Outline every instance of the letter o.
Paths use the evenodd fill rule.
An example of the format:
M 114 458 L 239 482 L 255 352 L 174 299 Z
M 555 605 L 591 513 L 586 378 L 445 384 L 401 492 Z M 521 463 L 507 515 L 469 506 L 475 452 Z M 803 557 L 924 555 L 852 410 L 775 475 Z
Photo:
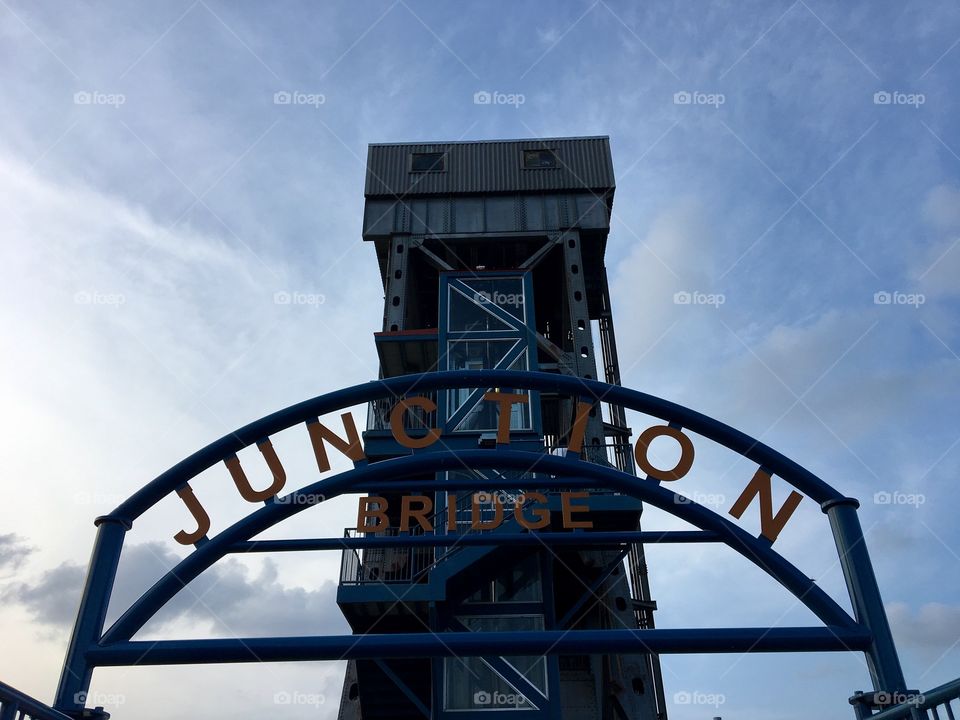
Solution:
M 686 475 L 692 467 L 695 453 L 692 441 L 679 429 L 666 425 L 649 427 L 638 437 L 635 447 L 635 457 L 638 467 L 647 475 L 659 481 L 677 481 Z M 650 443 L 656 438 L 662 436 L 668 436 L 674 438 L 681 447 L 681 456 L 675 467 L 670 470 L 664 470 L 654 467 L 649 461 L 647 456 Z

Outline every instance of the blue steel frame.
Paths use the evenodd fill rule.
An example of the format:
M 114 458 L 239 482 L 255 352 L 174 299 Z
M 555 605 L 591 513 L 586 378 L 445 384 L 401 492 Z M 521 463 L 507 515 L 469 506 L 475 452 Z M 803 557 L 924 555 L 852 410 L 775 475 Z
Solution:
M 258 420 L 206 446 L 148 483 L 108 515 L 97 519 L 98 532 L 55 701 L 57 710 L 79 716 L 94 667 L 145 664 L 184 664 L 370 658 L 597 653 L 664 653 L 862 651 L 866 655 L 873 685 L 876 691 L 905 692 L 906 686 L 856 511 L 858 505 L 798 464 L 756 440 L 716 420 L 669 401 L 623 387 L 556 374 L 494 370 L 438 372 L 390 378 L 347 388 L 296 404 Z M 442 545 L 450 540 L 441 535 L 258 541 L 251 538 L 312 505 L 343 493 L 382 490 L 481 489 L 482 480 L 463 479 L 427 482 L 408 478 L 464 467 L 537 470 L 537 488 L 606 488 L 637 498 L 691 523 L 698 530 L 673 532 L 497 533 L 496 544 L 551 543 L 605 544 L 627 542 L 722 542 L 758 566 L 785 587 L 823 622 L 825 627 L 668 629 L 495 632 L 457 632 L 316 637 L 278 637 L 145 641 L 131 639 L 184 586 L 224 556 L 235 552 L 336 549 L 347 547 Z M 289 494 L 282 503 L 272 500 L 213 537 L 200 539 L 191 553 L 140 597 L 104 632 L 104 621 L 126 532 L 145 511 L 200 473 L 273 434 L 327 414 L 381 398 L 455 387 L 513 387 L 578 397 L 588 402 L 608 402 L 659 418 L 741 454 L 818 503 L 829 519 L 855 615 L 851 616 L 809 578 L 770 547 L 770 541 L 753 536 L 716 512 L 678 496 L 658 483 L 568 455 L 564 457 L 511 449 L 509 445 L 457 451 L 423 449 L 410 455 L 372 463 L 360 462 L 351 470 L 312 483 Z M 484 537 L 464 538 L 460 542 L 483 543 Z
M 440 360 L 440 370 L 449 370 L 448 343 L 454 341 L 501 341 L 514 340 L 518 343 L 501 361 L 504 370 L 526 351 L 528 370 L 537 370 L 537 348 L 535 326 L 532 273 L 528 271 L 481 271 L 477 272 L 440 272 L 438 352 Z M 454 286 L 462 284 L 463 279 L 515 279 L 520 281 L 524 295 L 523 319 L 519 319 L 494 304 L 490 304 L 487 311 L 506 325 L 508 329 L 492 331 L 450 331 L 449 326 L 450 293 L 463 290 Z M 472 432 L 455 429 L 469 411 L 482 398 L 479 394 L 469 399 L 458 411 L 450 415 L 448 393 L 442 393 L 438 398 L 439 417 L 444 431 L 458 434 Z M 529 408 L 531 423 L 530 427 L 516 432 L 539 435 L 541 427 L 540 403 L 534 393 L 530 400 Z

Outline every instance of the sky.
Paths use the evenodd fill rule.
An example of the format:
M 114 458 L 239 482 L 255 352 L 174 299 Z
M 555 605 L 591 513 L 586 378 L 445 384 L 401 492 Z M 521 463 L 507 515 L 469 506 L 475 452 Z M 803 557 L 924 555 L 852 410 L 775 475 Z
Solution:
M 2 506 L 0 510 L 0 680 L 51 701 L 94 535 L 93 521 L 185 455 L 246 423 L 292 403 L 378 376 L 372 334 L 381 328 L 382 292 L 374 250 L 360 239 L 367 143 L 609 135 L 617 182 L 607 260 L 624 384 L 689 406 L 760 438 L 862 503 L 860 515 L 909 685 L 924 690 L 960 675 L 960 527 L 955 523 L 960 446 L 960 5 L 950 0 L 916 2 L 557 2 L 236 2 L 189 0 L 149 3 L 0 1 L 0 328 Z M 348 632 L 334 602 L 339 556 L 321 554 L 232 560 L 217 565 L 144 630 L 142 637 L 195 637 Z M 862 656 L 853 654 L 664 656 L 665 690 L 674 720 L 719 716 L 752 719 L 851 717 L 846 697 L 870 684 Z M 97 670 L 90 699 L 121 717 L 167 718 L 171 704 L 212 719 L 278 711 L 290 718 L 335 718 L 344 663 L 332 663 Z M 649 548 L 658 627 L 814 625 L 814 617 L 754 567 L 719 547 Z M 111 618 L 184 554 L 171 535 L 188 521 L 178 504 L 164 500 L 128 533 Z M 808 499 L 777 541 L 777 549 L 848 607 L 826 519 Z M 696 470 L 682 483 L 725 511 L 753 473 L 748 463 L 699 443 Z M 350 524 L 355 502 L 346 496 L 303 513 L 277 536 L 339 534 Z M 220 527 L 248 511 L 220 470 L 200 479 Z M 275 438 L 293 482 L 316 476 L 301 443 Z M 647 509 L 646 529 L 674 527 L 672 517 Z M 284 292 L 307 299 L 284 305 Z M 653 422 L 632 417 L 635 430 Z

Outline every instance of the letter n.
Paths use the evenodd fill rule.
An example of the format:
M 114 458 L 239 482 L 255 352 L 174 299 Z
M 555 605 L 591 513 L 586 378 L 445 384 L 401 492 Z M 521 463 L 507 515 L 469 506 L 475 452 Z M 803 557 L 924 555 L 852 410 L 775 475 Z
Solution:
M 730 515 L 739 519 L 755 497 L 759 495 L 760 505 L 761 535 L 772 543 L 776 540 L 779 534 L 790 518 L 803 498 L 800 493 L 793 490 L 775 516 L 773 510 L 772 483 L 770 474 L 761 468 L 757 470 L 753 477 L 729 511 Z
M 328 442 L 354 462 L 362 461 L 366 458 L 352 414 L 348 412 L 341 415 L 345 433 L 346 439 L 339 437 L 316 418 L 307 422 L 307 427 L 320 473 L 330 470 L 330 464 L 323 441 Z

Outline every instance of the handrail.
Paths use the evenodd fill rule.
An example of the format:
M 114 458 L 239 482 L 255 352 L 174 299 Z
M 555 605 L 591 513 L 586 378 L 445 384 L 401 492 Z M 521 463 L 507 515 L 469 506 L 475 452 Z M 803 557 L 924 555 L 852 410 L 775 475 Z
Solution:
M 919 695 L 914 702 L 902 703 L 868 716 L 870 720 L 899 720 L 903 718 L 928 718 L 932 716 L 927 711 L 933 712 L 933 717 L 947 720 L 936 711 L 944 708 L 947 712 L 946 717 L 951 719 L 956 717 L 949 703 L 954 700 L 960 701 L 960 677 Z M 853 697 L 850 702 L 857 702 L 858 695 Z
M 15 718 L 21 720 L 72 720 L 70 717 L 0 681 L 0 719 Z M 105 714 L 101 717 L 109 718 L 109 714 Z

